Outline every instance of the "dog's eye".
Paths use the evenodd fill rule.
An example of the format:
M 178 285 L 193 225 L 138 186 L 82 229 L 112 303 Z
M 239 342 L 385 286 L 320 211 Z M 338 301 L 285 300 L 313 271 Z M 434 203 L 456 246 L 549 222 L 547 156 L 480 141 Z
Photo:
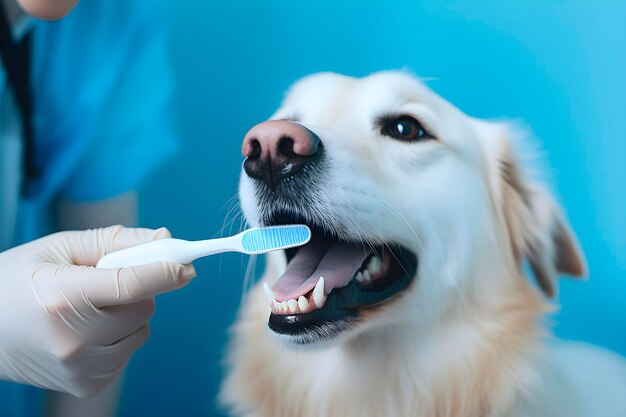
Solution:
M 403 141 L 418 141 L 428 139 L 433 139 L 433 136 L 429 134 L 417 120 L 410 116 L 400 116 L 400 117 L 384 120 L 382 124 L 382 134 Z

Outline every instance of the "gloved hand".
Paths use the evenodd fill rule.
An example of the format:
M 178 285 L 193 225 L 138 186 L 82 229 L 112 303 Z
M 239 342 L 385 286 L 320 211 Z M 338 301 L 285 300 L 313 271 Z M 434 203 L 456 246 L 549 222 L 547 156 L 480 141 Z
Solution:
M 107 228 L 54 234 L 9 250 L 0 254 L 0 378 L 72 394 L 81 397 L 93 395 L 113 381 L 122 372 L 132 353 L 144 343 L 149 335 L 149 320 L 154 312 L 154 295 L 183 287 L 195 274 L 194 266 L 160 262 L 132 268 L 98 269 L 93 266 L 105 253 L 153 240 L 171 236 L 167 229 L 151 230 L 115 226 Z

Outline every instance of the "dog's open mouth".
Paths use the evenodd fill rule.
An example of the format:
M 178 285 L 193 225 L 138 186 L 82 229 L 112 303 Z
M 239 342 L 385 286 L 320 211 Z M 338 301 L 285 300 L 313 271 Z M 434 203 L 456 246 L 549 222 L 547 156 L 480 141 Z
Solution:
M 312 240 L 305 246 L 287 251 L 288 264 L 286 271 L 271 288 L 265 288 L 272 312 L 269 319 L 269 329 L 279 334 L 295 336 L 294 341 L 304 344 L 323 338 L 328 339 L 346 329 L 349 323 L 358 318 L 360 314 L 384 303 L 398 295 L 411 284 L 417 269 L 417 258 L 414 253 L 399 245 L 391 242 L 341 241 L 332 233 L 320 227 L 311 226 Z M 265 225 L 305 223 L 294 217 L 274 216 Z

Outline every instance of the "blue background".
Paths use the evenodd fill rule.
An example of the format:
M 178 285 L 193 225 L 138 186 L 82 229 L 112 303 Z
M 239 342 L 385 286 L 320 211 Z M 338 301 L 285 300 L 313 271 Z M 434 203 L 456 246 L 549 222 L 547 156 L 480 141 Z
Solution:
M 590 270 L 590 282 L 561 280 L 561 312 L 554 317 L 558 336 L 590 341 L 626 353 L 626 186 L 626 51 L 626 3 L 620 1 L 542 2 L 432 2 L 244 1 L 169 1 L 166 24 L 170 27 L 171 60 L 176 86 L 175 95 L 181 152 L 141 188 L 141 225 L 155 227 L 166 225 L 178 236 L 195 240 L 216 234 L 222 227 L 239 179 L 241 138 L 250 127 L 268 117 L 277 106 L 285 89 L 299 77 L 313 72 L 331 70 L 361 77 L 380 69 L 407 68 L 424 77 L 435 77 L 428 85 L 471 116 L 521 118 L 542 142 L 546 165 L 551 167 L 553 185 L 587 254 Z M 243 281 L 247 260 L 235 254 L 196 262 L 199 276 L 186 290 L 159 297 L 151 339 L 135 356 L 127 373 L 120 416 L 198 416 L 219 415 L 214 399 L 222 373 L 221 360 L 228 325 L 232 322 L 245 289 Z

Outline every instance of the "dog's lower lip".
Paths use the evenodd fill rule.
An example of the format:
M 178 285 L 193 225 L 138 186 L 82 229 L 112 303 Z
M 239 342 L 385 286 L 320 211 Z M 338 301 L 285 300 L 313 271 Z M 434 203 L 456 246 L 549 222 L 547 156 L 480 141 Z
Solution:
M 367 285 L 353 279 L 346 286 L 334 289 L 327 295 L 323 307 L 299 314 L 283 313 L 279 314 L 272 312 L 269 317 L 268 326 L 274 333 L 290 336 L 297 344 L 305 344 L 312 343 L 320 339 L 328 339 L 343 332 L 365 312 L 379 305 L 389 302 L 407 288 L 412 282 L 417 270 L 417 257 L 410 251 L 395 244 L 393 256 L 404 261 L 394 263 L 394 270 L 390 272 L 390 276 L 379 279 Z M 392 256 L 390 252 L 387 256 Z

